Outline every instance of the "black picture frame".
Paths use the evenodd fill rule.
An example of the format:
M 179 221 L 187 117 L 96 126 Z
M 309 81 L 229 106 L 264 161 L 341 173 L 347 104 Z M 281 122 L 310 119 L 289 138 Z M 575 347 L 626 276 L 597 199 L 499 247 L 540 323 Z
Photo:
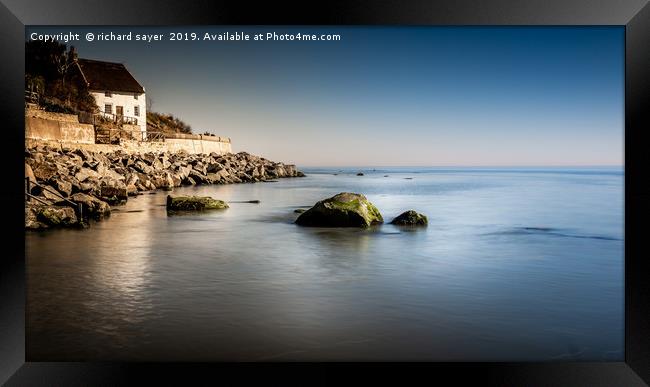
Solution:
M 188 384 L 187 379 L 207 377 L 208 384 L 216 384 L 230 377 L 240 382 L 257 377 L 283 377 L 299 378 L 296 369 L 316 371 L 320 377 L 315 382 L 338 382 L 338 371 L 351 371 L 350 366 L 337 364 L 302 365 L 290 364 L 256 365 L 238 364 L 54 363 L 25 362 L 25 317 L 24 213 L 19 203 L 24 202 L 23 180 L 24 138 L 24 27 L 28 25 L 324 25 L 624 25 L 626 34 L 625 130 L 625 361 L 592 363 L 445 363 L 401 364 L 399 372 L 392 364 L 358 364 L 354 366 L 360 381 L 372 379 L 405 383 L 412 377 L 425 377 L 424 381 L 434 383 L 451 376 L 455 383 L 469 382 L 500 385 L 642 386 L 650 382 L 650 293 L 644 223 L 649 213 L 650 185 L 650 152 L 644 149 L 644 131 L 650 130 L 650 6 L 646 0 L 573 0 L 423 1 L 385 2 L 359 1 L 286 4 L 270 1 L 262 5 L 231 2 L 153 0 L 135 1 L 59 0 L 0 0 L 0 75 L 0 116 L 3 140 L 2 161 L 4 182 L 0 197 L 3 229 L 0 280 L 0 382 L 9 385 L 93 385 L 138 384 L 156 379 L 169 384 Z M 297 379 L 311 384 L 313 379 Z

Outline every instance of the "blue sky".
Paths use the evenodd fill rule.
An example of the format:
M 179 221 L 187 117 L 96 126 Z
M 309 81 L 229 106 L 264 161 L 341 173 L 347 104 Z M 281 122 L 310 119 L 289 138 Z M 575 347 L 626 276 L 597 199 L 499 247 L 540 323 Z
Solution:
M 74 42 L 81 57 L 125 63 L 153 99 L 153 111 L 172 113 L 188 123 L 198 132 L 207 131 L 232 138 L 233 148 L 304 166 L 447 166 L 451 165 L 492 166 L 622 165 L 624 129 L 624 28 L 618 27 L 222 27 L 29 27 L 29 32 L 100 32 L 167 33 L 172 32 L 221 33 L 227 31 L 295 33 L 340 33 L 341 41 L 157 42 Z

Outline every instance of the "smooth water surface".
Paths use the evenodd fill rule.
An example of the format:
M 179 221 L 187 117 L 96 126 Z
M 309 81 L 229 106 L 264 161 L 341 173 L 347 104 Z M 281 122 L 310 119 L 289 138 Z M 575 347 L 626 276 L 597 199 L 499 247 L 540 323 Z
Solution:
M 116 208 L 110 218 L 85 230 L 59 230 L 27 234 L 27 360 L 167 360 L 171 361 L 256 360 L 438 360 L 457 361 L 622 360 L 624 337 L 623 173 L 621 168 L 527 169 L 446 169 L 442 168 L 304 169 L 308 177 L 265 183 L 175 188 L 174 194 L 208 195 L 231 202 L 229 210 L 168 217 L 164 205 L 167 192 L 141 195 Z M 381 211 L 387 224 L 365 230 L 308 228 L 293 225 L 296 210 L 343 191 L 364 193 Z M 404 210 L 414 209 L 429 216 L 429 227 L 422 229 L 398 228 L 387 223 Z M 260 199 L 260 204 L 233 202 Z

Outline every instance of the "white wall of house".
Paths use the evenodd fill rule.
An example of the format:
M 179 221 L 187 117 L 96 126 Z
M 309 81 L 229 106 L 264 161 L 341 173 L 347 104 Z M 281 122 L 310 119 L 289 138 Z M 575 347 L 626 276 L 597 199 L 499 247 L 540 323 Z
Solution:
M 123 107 L 123 115 L 127 117 L 133 117 L 137 119 L 137 124 L 141 129 L 142 132 L 146 132 L 146 97 L 145 93 L 139 94 L 134 93 L 112 92 L 110 96 L 107 96 L 105 91 L 91 91 L 90 94 L 94 97 L 100 112 L 109 113 L 106 110 L 106 105 L 111 105 L 111 114 L 116 114 L 118 105 Z M 140 108 L 137 112 L 136 106 Z

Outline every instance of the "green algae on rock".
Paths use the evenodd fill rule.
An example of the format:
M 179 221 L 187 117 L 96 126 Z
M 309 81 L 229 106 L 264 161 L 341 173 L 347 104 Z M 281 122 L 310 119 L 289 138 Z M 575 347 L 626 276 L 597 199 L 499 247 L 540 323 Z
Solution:
M 294 223 L 304 226 L 323 227 L 368 227 L 374 224 L 383 223 L 383 218 L 379 211 L 364 195 L 355 193 L 344 192 L 336 195 L 330 198 L 319 201 L 311 208 L 300 215 Z
M 224 209 L 229 208 L 228 204 L 223 201 L 209 197 L 189 196 L 175 196 L 167 195 L 167 211 L 199 211 L 217 209 Z
M 37 219 L 49 226 L 57 227 L 58 226 L 68 226 L 73 225 L 79 223 L 74 209 L 70 207 L 49 206 L 45 206 L 37 212 Z
M 409 210 L 404 212 L 391 221 L 391 224 L 397 225 L 410 226 L 425 226 L 428 224 L 428 220 L 426 216 L 417 212 L 413 210 Z

